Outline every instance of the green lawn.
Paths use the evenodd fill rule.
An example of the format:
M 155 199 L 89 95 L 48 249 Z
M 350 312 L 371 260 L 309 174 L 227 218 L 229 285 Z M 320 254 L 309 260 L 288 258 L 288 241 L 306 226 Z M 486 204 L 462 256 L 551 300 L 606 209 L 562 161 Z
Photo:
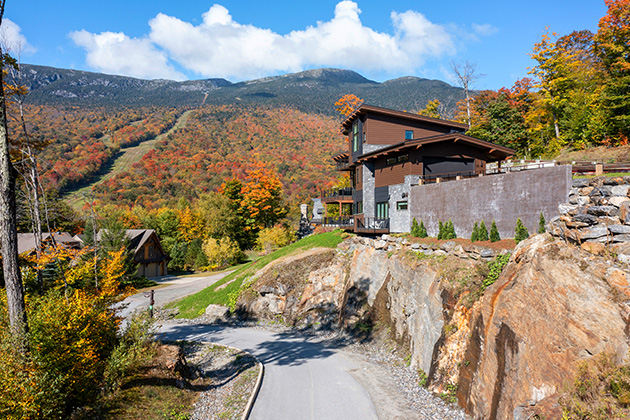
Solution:
M 174 307 L 178 309 L 180 318 L 194 318 L 203 314 L 206 307 L 210 304 L 228 305 L 230 293 L 240 290 L 245 280 L 253 275 L 259 270 L 271 262 L 285 256 L 295 253 L 318 247 L 335 248 L 343 239 L 343 232 L 338 229 L 333 232 L 311 235 L 292 244 L 277 250 L 252 262 L 239 267 L 239 268 L 216 283 L 197 293 L 167 305 L 169 307 Z M 228 285 L 218 290 L 216 289 L 225 284 Z

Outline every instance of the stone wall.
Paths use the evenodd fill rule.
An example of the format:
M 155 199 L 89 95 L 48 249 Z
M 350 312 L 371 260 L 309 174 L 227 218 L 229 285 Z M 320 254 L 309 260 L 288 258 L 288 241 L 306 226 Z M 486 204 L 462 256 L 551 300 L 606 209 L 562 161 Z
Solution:
M 438 236 L 438 222 L 452 220 L 458 237 L 470 237 L 475 222 L 484 221 L 488 229 L 494 219 L 502 238 L 512 238 L 517 219 L 520 218 L 531 234 L 537 231 L 541 211 L 547 221 L 558 215 L 558 205 L 567 202 L 571 183 L 571 166 L 558 166 L 548 168 L 459 180 L 436 184 L 420 185 L 411 187 L 409 206 L 411 217 L 423 222 L 430 236 Z
M 549 223 L 548 229 L 553 235 L 577 244 L 596 252 L 603 252 L 605 244 L 616 253 L 619 260 L 623 262 L 630 262 L 630 176 L 623 177 L 602 177 L 578 179 L 573 180 L 568 202 L 558 206 L 560 216 Z

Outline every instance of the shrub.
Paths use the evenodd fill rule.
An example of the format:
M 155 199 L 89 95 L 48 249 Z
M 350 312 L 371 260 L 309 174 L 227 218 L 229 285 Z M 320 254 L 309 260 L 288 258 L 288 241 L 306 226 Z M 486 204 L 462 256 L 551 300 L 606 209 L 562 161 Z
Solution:
M 630 365 L 618 364 L 613 354 L 604 352 L 588 360 L 579 363 L 572 383 L 569 388 L 560 398 L 560 403 L 563 408 L 564 414 L 563 418 L 568 419 L 614 420 L 630 418 Z
M 471 236 L 470 240 L 472 241 L 470 242 L 475 242 L 479 240 L 479 227 L 477 222 L 475 222 Z
M 411 235 L 415 237 L 422 238 L 424 238 L 428 236 L 427 232 L 422 220 L 421 221 L 419 225 L 417 221 L 414 216 L 412 222 Z
M 445 233 L 445 228 L 444 224 L 440 221 L 439 222 L 438 232 L 437 239 L 439 240 L 444 239 Z
M 525 239 L 529 237 L 529 233 L 522 223 L 521 219 L 519 218 L 518 217 L 515 230 L 515 234 L 514 239 L 517 244 Z
M 269 253 L 277 249 L 288 245 L 297 239 L 296 234 L 293 230 L 285 226 L 278 226 L 262 229 L 259 233 L 256 242 L 256 248 L 266 253 Z
M 541 210 L 539 221 L 538 232 L 540 234 L 541 234 L 545 233 L 546 229 L 545 228 L 546 221 L 542 212 Z
M 494 220 L 493 219 L 491 226 L 491 228 L 489 236 L 489 240 L 492 242 L 496 242 L 501 240 L 500 235 L 498 229 Z
M 481 241 L 487 241 L 488 239 L 488 233 L 487 229 L 483 220 L 482 220 L 479 227 L 478 234 L 478 240 Z
M 224 237 L 219 240 L 212 238 L 207 239 L 203 244 L 203 250 L 207 258 L 208 263 L 213 269 L 226 267 L 238 263 L 243 258 L 243 254 L 236 241 L 228 237 Z
M 443 231 L 442 238 L 440 239 L 451 240 L 449 239 L 454 239 L 457 237 L 455 231 L 454 226 L 451 220 L 450 220 L 443 225 Z
M 491 261 L 487 265 L 487 272 L 483 281 L 483 288 L 484 290 L 495 282 L 499 277 L 503 270 L 503 269 L 508 262 L 511 254 L 502 254 L 497 256 Z

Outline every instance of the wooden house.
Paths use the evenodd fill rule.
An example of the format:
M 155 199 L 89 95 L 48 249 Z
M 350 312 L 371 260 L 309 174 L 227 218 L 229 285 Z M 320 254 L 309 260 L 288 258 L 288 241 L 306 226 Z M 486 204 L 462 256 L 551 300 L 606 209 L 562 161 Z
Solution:
M 352 220 L 346 223 L 356 232 L 376 233 L 399 232 L 408 232 L 410 227 L 408 198 L 413 185 L 481 176 L 485 175 L 487 162 L 501 162 L 515 153 L 512 149 L 468 136 L 464 133 L 469 127 L 465 124 L 367 105 L 361 105 L 341 124 L 341 131 L 347 138 L 347 150 L 333 158 L 336 162 L 338 170 L 349 172 L 352 186 L 351 195 L 345 194 L 321 199 L 328 205 L 342 205 L 347 202 L 352 202 Z

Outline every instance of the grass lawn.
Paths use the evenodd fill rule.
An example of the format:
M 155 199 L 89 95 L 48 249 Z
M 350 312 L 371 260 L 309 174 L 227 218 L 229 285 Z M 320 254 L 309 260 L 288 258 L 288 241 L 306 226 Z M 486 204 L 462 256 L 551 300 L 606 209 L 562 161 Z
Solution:
M 311 235 L 285 247 L 277 250 L 250 263 L 244 264 L 218 282 L 199 292 L 193 295 L 186 297 L 179 301 L 171 303 L 166 307 L 173 307 L 179 309 L 179 318 L 194 318 L 203 314 L 206 307 L 210 304 L 228 305 L 230 293 L 240 290 L 243 282 L 269 263 L 282 257 L 295 253 L 318 247 L 335 248 L 343 239 L 341 230 L 336 230 L 331 232 L 314 235 Z

